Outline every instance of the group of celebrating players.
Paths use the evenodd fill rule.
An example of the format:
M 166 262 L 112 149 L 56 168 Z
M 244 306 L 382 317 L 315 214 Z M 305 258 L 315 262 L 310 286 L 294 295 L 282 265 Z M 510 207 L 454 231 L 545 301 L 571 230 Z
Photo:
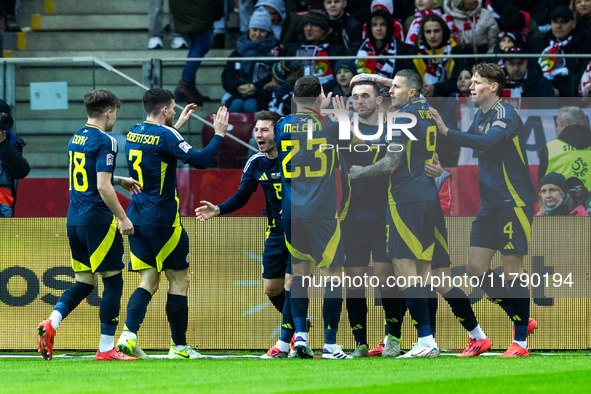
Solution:
M 408 358 L 437 357 L 440 353 L 435 339 L 438 292 L 449 304 L 455 316 L 468 333 L 469 343 L 459 357 L 476 356 L 492 348 L 492 343 L 480 327 L 465 292 L 449 283 L 436 286 L 426 282 L 428 276 L 451 276 L 445 221 L 439 200 L 436 179 L 444 173 L 435 154 L 437 137 L 478 150 L 481 207 L 471 229 L 467 274 L 487 278 L 479 283 L 489 298 L 502 307 L 514 324 L 513 341 L 502 357 L 528 356 L 526 337 L 538 324 L 529 317 L 529 293 L 519 280 L 503 282 L 503 278 L 489 269 L 493 256 L 499 250 L 506 279 L 523 273 L 523 256 L 527 254 L 536 195 L 522 139 L 523 124 L 515 109 L 500 99 L 506 76 L 497 64 L 481 63 L 473 68 L 471 100 L 480 107 L 467 134 L 447 128 L 437 111 L 420 95 L 424 82 L 415 70 L 400 70 L 393 80 L 368 73 L 352 78 L 353 110 L 358 114 L 358 132 L 346 141 L 339 140 L 339 122 L 330 114 L 326 120 L 320 113 L 322 109 L 347 110 L 342 97 L 326 97 L 316 76 L 301 77 L 295 84 L 293 98 L 298 111 L 283 118 L 271 111 L 256 112 L 255 138 L 260 151 L 247 161 L 237 193 L 219 206 L 206 201 L 194 211 L 201 222 L 244 207 L 260 182 L 265 195 L 268 228 L 263 257 L 263 289 L 283 318 L 280 339 L 261 359 L 315 357 L 309 345 L 308 292 L 311 283 L 304 278 L 319 266 L 325 279 L 339 275 L 343 269 L 348 277 L 363 277 L 373 259 L 373 273 L 384 284 L 392 276 L 423 279 L 379 287 L 385 315 L 385 338 L 376 349 L 368 349 L 366 288 L 347 283 L 346 306 L 357 349 L 348 355 L 335 343 L 343 303 L 341 283 L 325 283 L 323 314 L 325 336 L 322 359 L 347 359 L 372 356 Z M 125 151 L 130 177 L 113 177 L 118 143 L 106 133 L 113 128 L 121 101 L 107 90 L 93 90 L 84 97 L 89 121 L 70 141 L 70 204 L 67 223 L 76 283 L 64 292 L 48 320 L 39 324 L 39 350 L 44 359 L 51 360 L 56 329 L 60 323 L 96 286 L 99 272 L 105 285 L 100 307 L 101 337 L 95 360 L 133 360 L 150 358 L 140 347 L 137 335 L 148 305 L 159 284 L 161 270 L 165 272 L 169 283 L 166 311 L 171 331 L 169 358 L 208 358 L 187 346 L 188 237 L 180 223 L 175 173 L 177 159 L 198 168 L 206 168 L 222 142 L 228 126 L 228 111 L 222 106 L 214 119 L 215 138 L 199 153 L 178 134 L 196 107 L 189 103 L 173 128 L 175 100 L 171 92 L 156 88 L 146 91 L 143 100 L 148 119 L 128 132 Z M 124 330 L 115 347 L 114 340 L 122 293 L 123 246 L 121 234 L 129 236 L 132 269 L 141 274 L 141 284 L 129 298 Z M 385 128 L 380 113 L 411 114 L 417 122 L 405 133 L 378 133 Z M 408 308 L 419 339 L 412 349 L 404 353 L 400 350 L 401 323 Z M 118 184 L 133 194 L 127 215 L 117 200 L 113 186 Z M 389 147 L 381 150 L 325 149 L 346 142 L 350 148 L 369 143 Z M 343 193 L 341 207 L 337 207 L 337 170 L 339 166 Z

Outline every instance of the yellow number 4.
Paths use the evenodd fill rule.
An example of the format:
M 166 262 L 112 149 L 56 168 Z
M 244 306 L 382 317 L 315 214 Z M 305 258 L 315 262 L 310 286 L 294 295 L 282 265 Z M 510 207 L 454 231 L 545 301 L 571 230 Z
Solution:
M 505 234 L 509 234 L 509 239 L 512 239 L 513 230 L 512 229 L 512 222 L 508 222 L 504 227 L 504 232 Z

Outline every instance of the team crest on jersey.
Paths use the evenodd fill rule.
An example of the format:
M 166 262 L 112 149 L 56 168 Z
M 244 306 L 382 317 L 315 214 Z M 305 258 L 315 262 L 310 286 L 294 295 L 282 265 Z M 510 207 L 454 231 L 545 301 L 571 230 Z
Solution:
M 281 178 L 281 175 L 278 171 L 278 173 L 271 173 L 271 179 L 277 179 Z
M 108 154 L 106 157 L 106 165 L 111 166 L 113 165 L 114 159 L 114 155 L 112 154 Z
M 185 141 L 184 141 L 179 144 L 179 148 L 185 152 L 186 153 L 193 147 L 188 143 Z

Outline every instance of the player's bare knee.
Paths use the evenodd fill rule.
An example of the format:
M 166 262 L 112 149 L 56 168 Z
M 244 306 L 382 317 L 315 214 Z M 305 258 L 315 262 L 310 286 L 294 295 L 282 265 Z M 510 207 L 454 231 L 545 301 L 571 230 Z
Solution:
M 283 291 L 284 287 L 281 285 L 276 284 L 272 283 L 274 284 L 265 284 L 264 289 L 265 294 L 269 297 L 273 297 L 278 295 Z
M 92 285 L 90 286 L 96 287 L 98 283 L 98 279 L 99 273 L 93 273 L 89 271 L 87 272 L 79 272 L 75 273 L 75 280 L 82 283 Z
M 481 276 L 486 273 L 486 269 L 478 265 L 472 265 L 469 263 L 466 268 L 466 274 L 469 276 Z

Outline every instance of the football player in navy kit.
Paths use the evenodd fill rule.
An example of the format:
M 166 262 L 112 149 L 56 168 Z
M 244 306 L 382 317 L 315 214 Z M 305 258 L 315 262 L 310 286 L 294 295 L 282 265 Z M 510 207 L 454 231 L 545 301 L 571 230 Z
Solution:
M 500 98 L 505 82 L 504 71 L 495 63 L 481 63 L 474 66 L 470 89 L 472 102 L 480 107 L 470 128 L 465 133 L 447 128 L 436 109 L 430 108 L 441 136 L 452 142 L 478 151 L 479 167 L 479 187 L 481 207 L 472 226 L 467 271 L 468 275 L 481 277 L 480 284 L 484 291 L 503 308 L 514 324 L 514 337 L 511 345 L 501 357 L 515 357 L 528 356 L 526 338 L 538 323 L 529 317 L 530 301 L 528 287 L 520 280 L 512 280 L 523 273 L 523 256 L 527 254 L 533 218 L 533 206 L 536 202 L 536 194 L 528 163 L 525 147 L 523 122 L 515 109 Z M 490 270 L 491 259 L 500 250 L 505 280 Z
M 321 107 L 327 108 L 331 97 L 325 97 L 318 78 L 306 75 L 295 82 L 293 98 L 297 107 L 297 113 L 282 118 L 275 126 L 275 140 L 278 149 L 282 176 L 282 212 L 287 246 L 291 254 L 293 275 L 291 289 L 291 304 L 295 327 L 295 350 L 299 358 L 309 358 L 313 356 L 310 351 L 306 322 L 309 303 L 308 288 L 311 284 L 308 279 L 313 266 L 321 267 L 323 277 L 338 275 L 345 259 L 338 216 L 336 175 L 338 152 L 321 148 L 325 145 L 338 146 L 338 123 L 327 120 L 319 113 Z M 323 313 L 325 340 L 322 359 L 350 359 L 335 342 L 342 308 L 342 287 L 337 283 L 328 282 L 325 286 Z
M 137 333 L 144 318 L 148 304 L 158 288 L 162 270 L 166 274 L 169 284 L 166 306 L 166 312 L 170 326 L 172 345 L 167 355 L 172 359 L 190 359 L 207 358 L 186 345 L 186 334 L 188 323 L 188 304 L 187 295 L 190 279 L 188 268 L 189 264 L 189 242 L 188 237 L 180 222 L 176 184 L 176 169 L 178 160 L 197 168 L 206 169 L 224 139 L 228 125 L 228 111 L 222 106 L 214 117 L 215 135 L 208 145 L 198 152 L 178 132 L 188 121 L 197 105 L 189 103 L 182 112 L 174 127 L 175 103 L 173 92 L 159 88 L 152 88 L 144 94 L 143 101 L 147 116 L 147 120 L 134 126 L 127 135 L 126 154 L 129 173 L 143 185 L 143 193 L 132 197 L 128 213 L 136 228 L 134 235 L 129 238 L 131 254 L 131 268 L 141 274 L 141 284 L 129 298 L 125 327 L 117 345 L 122 352 L 142 358 L 148 358 L 138 345 Z
M 417 357 L 435 357 L 440 354 L 430 326 L 428 305 L 424 282 L 430 269 L 435 240 L 434 230 L 435 222 L 436 189 L 434 180 L 425 173 L 425 163 L 433 163 L 436 145 L 436 127 L 430 116 L 426 116 L 428 103 L 419 96 L 422 86 L 422 78 L 413 70 L 402 70 L 396 74 L 391 87 L 392 104 L 399 112 L 412 114 L 417 123 L 409 130 L 414 139 L 406 133 L 393 134 L 390 141 L 386 135 L 385 141 L 388 145 L 388 151 L 382 160 L 368 166 L 352 166 L 350 172 L 351 181 L 363 177 L 375 177 L 390 174 L 390 184 L 388 192 L 389 206 L 387 218 L 387 253 L 399 275 L 408 279 L 402 283 L 398 283 L 402 289 L 410 312 L 418 334 L 418 341 L 410 352 L 398 357 L 406 358 Z M 422 277 L 421 281 L 410 281 L 411 277 Z
M 96 361 L 117 361 L 138 360 L 119 352 L 114 345 L 114 337 L 118 322 L 123 285 L 122 270 L 124 268 L 122 235 L 133 235 L 134 226 L 119 203 L 113 185 L 118 185 L 126 189 L 133 195 L 140 191 L 140 183 L 130 178 L 113 176 L 118 148 L 116 139 L 107 134 L 113 129 L 121 102 L 113 93 L 99 88 L 86 94 L 84 98 L 88 119 L 85 125 L 75 133 L 68 144 L 70 201 L 67 219 L 67 232 L 72 255 L 72 265 L 75 275 L 76 283 L 65 291 L 59 299 L 50 317 L 38 325 L 39 341 L 39 351 L 44 359 L 48 361 L 52 359 L 54 337 L 59 324 L 65 318 L 88 296 L 97 285 L 99 273 L 102 278 L 104 289 L 100 305 L 101 337 L 98 351 L 95 357 Z
M 285 243 L 283 220 L 281 216 L 281 172 L 278 157 L 277 147 L 274 140 L 274 127 L 281 117 L 277 112 L 267 111 L 260 111 L 255 114 L 255 139 L 259 148 L 259 152 L 251 157 L 245 165 L 240 185 L 236 193 L 222 204 L 214 205 L 207 201 L 201 201 L 203 205 L 195 210 L 196 215 L 199 220 L 204 221 L 216 216 L 232 213 L 246 205 L 260 183 L 264 191 L 268 221 L 268 227 L 263 256 L 263 284 L 265 292 L 276 309 L 284 315 L 281 327 L 281 336 L 277 342 L 262 358 L 268 359 L 283 358 L 288 356 L 290 341 L 294 333 L 294 325 L 291 310 L 290 290 L 291 280 L 291 272 L 289 252 Z

